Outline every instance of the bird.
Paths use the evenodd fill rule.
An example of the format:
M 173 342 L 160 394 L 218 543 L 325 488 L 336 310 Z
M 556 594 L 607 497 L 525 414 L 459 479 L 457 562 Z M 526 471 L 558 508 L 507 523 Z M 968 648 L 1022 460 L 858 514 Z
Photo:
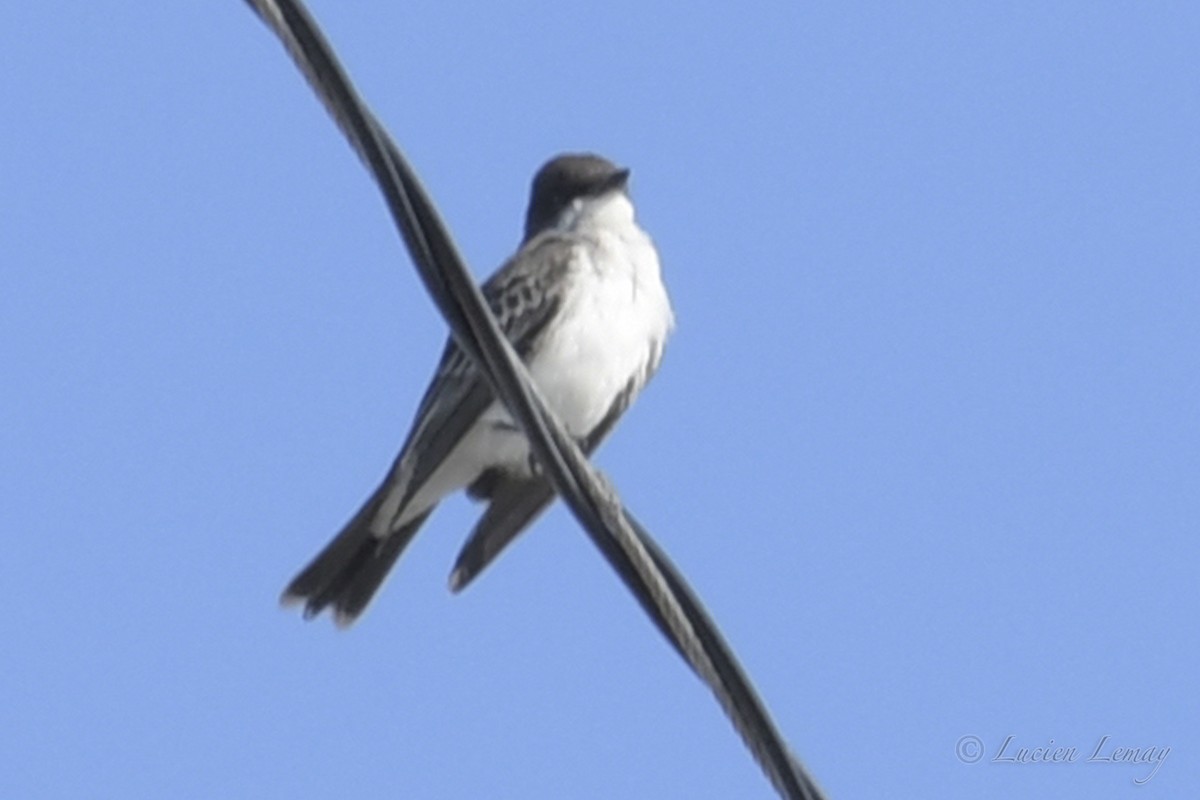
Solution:
M 594 451 L 656 372 L 675 322 L 655 244 L 638 223 L 628 188 L 630 171 L 592 153 L 566 153 L 551 158 L 536 172 L 531 186 L 522 240 L 516 252 L 482 286 L 483 297 L 546 402 L 586 454 Z M 458 556 L 449 581 L 452 592 L 461 591 L 554 500 L 554 491 L 540 471 L 526 439 L 475 364 L 450 337 L 404 443 L 382 482 L 341 530 L 285 588 L 281 600 L 285 606 L 302 605 L 306 620 L 331 607 L 335 625 L 346 628 L 359 619 L 401 554 L 441 500 L 460 490 L 488 505 Z

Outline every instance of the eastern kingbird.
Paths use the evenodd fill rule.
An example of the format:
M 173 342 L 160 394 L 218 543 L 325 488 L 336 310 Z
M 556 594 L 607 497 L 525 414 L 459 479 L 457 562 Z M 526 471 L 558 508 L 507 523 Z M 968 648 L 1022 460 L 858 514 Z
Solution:
M 521 247 L 482 287 L 486 301 L 547 403 L 586 452 L 595 448 L 657 369 L 674 320 L 653 242 L 637 223 L 627 188 L 629 172 L 598 156 L 569 154 L 550 159 L 534 176 Z M 419 407 L 412 429 L 386 478 L 345 527 L 284 590 L 284 604 L 303 603 L 306 618 L 332 605 L 338 626 L 348 626 L 361 614 L 406 546 L 441 499 L 463 487 L 471 497 L 490 503 L 463 549 L 450 580 L 452 590 L 464 588 L 553 498 L 553 491 L 535 467 L 527 440 L 472 362 L 451 338 Z

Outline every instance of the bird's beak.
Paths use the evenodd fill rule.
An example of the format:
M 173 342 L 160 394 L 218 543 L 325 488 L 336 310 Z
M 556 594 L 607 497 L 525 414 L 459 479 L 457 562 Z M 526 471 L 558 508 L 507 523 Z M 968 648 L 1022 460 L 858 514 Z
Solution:
M 630 171 L 628 168 L 619 170 L 606 180 L 604 187 L 604 192 L 615 191 L 623 191 L 626 189 L 630 175 Z

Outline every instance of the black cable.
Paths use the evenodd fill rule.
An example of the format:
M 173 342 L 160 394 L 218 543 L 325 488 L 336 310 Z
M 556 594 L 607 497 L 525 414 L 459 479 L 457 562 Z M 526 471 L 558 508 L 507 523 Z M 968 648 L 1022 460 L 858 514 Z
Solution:
M 822 798 L 819 788 L 791 753 L 734 656 L 687 583 L 647 532 L 626 514 L 613 487 L 594 470 L 545 405 L 522 364 L 502 334 L 433 205 L 404 157 L 356 94 L 321 33 L 298 0 L 246 0 L 281 40 L 375 179 L 422 278 L 461 348 L 474 359 L 517 423 L 521 425 L 546 475 L 595 543 L 658 626 L 701 679 L 707 683 L 769 779 L 783 798 Z

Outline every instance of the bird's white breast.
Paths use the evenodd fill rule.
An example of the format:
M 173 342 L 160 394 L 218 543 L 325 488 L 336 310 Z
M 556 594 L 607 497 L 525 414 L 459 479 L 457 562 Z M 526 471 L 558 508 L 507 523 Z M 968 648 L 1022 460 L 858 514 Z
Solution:
M 584 436 L 603 420 L 616 397 L 634 380 L 639 390 L 658 363 L 667 336 L 673 324 L 673 316 L 662 280 L 658 255 L 650 239 L 634 222 L 632 207 L 625 195 L 613 195 L 576 220 L 573 231 L 578 237 L 557 324 L 553 325 L 528 367 L 543 396 L 574 437 Z
M 659 259 L 651 240 L 634 221 L 632 205 L 623 194 L 614 194 L 585 206 L 569 221 L 567 230 L 576 237 L 561 308 L 527 366 L 544 399 L 574 436 L 583 437 L 602 421 L 617 397 L 633 380 L 636 392 L 655 369 L 674 320 L 662 278 Z M 503 409 L 496 407 L 492 413 L 508 418 Z
M 574 437 L 584 437 L 603 421 L 619 395 L 631 385 L 635 396 L 656 368 L 675 319 L 661 277 L 659 258 L 650 238 L 635 223 L 632 206 L 623 194 L 613 194 L 577 208 L 563 228 L 575 240 L 559 309 L 526 363 L 540 394 Z M 448 458 L 407 505 L 400 524 L 416 516 L 449 492 L 472 482 L 485 467 L 493 465 L 524 472 L 529 466 L 529 444 L 500 402 L 493 402 Z

